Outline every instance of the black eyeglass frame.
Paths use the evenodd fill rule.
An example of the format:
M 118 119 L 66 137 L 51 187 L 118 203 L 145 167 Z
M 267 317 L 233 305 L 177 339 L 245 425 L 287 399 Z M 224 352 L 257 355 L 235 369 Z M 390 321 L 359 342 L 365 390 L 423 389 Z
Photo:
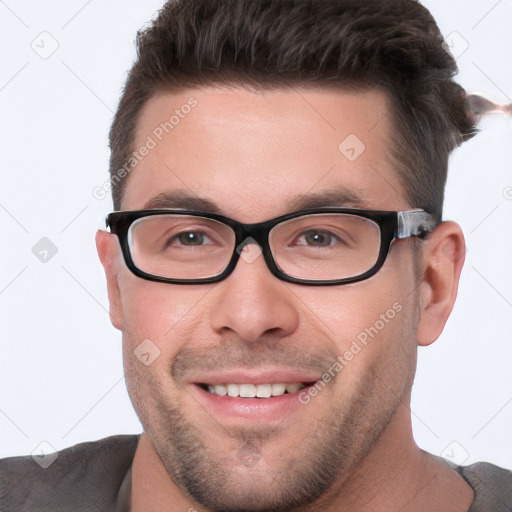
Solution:
M 130 271 L 135 275 L 146 280 L 174 284 L 205 284 L 219 282 L 231 274 L 239 260 L 241 251 L 247 244 L 252 242 L 251 238 L 259 244 L 267 266 L 273 275 L 284 281 L 297 284 L 321 286 L 347 284 L 362 281 L 376 274 L 382 267 L 388 254 L 391 243 L 395 238 L 401 239 L 413 236 L 423 238 L 435 228 L 436 222 L 432 215 L 420 209 L 405 211 L 386 211 L 333 207 L 324 207 L 298 210 L 258 223 L 244 224 L 226 216 L 202 211 L 178 209 L 148 209 L 112 212 L 106 217 L 106 225 L 110 232 L 118 236 L 125 263 Z M 379 254 L 375 265 L 367 271 L 359 275 L 346 278 L 330 280 L 320 280 L 296 278 L 285 273 L 279 268 L 274 260 L 269 242 L 269 233 L 274 227 L 282 222 L 305 215 L 318 214 L 336 214 L 339 213 L 354 215 L 372 220 L 379 226 L 381 238 Z M 147 273 L 137 267 L 132 258 L 127 234 L 132 223 L 141 218 L 165 214 L 194 216 L 212 219 L 228 226 L 235 232 L 235 243 L 232 257 L 223 272 L 212 277 L 194 279 L 170 278 Z

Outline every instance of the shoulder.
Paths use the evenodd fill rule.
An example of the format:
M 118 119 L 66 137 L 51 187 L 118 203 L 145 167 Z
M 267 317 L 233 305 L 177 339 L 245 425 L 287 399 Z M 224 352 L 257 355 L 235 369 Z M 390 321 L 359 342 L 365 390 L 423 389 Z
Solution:
M 473 489 L 475 493 L 475 500 L 470 512 L 509 512 L 512 508 L 512 471 L 497 466 L 486 462 L 480 462 L 467 466 L 458 467 L 457 470 L 470 485 Z
M 139 435 L 121 435 L 109 437 L 95 441 L 78 444 L 57 452 L 56 457 L 50 465 L 37 463 L 32 456 L 12 457 L 0 460 L 0 512 L 50 511 L 109 510 L 115 502 L 118 489 L 133 459 Z

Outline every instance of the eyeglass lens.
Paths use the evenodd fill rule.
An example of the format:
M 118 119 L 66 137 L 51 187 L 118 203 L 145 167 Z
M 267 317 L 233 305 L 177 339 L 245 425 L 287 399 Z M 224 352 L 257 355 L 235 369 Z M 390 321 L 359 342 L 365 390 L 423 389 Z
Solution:
M 269 235 L 269 244 L 275 262 L 283 272 L 295 278 L 318 280 L 340 279 L 357 276 L 371 269 L 377 263 L 381 242 L 380 227 L 372 219 L 350 214 L 309 214 L 287 220 L 273 227 Z M 197 216 L 165 214 L 140 218 L 131 225 L 128 235 L 130 251 L 134 264 L 142 271 L 157 276 L 178 279 L 198 279 L 212 277 L 222 273 L 228 265 L 235 249 L 236 237 L 231 227 L 216 220 Z

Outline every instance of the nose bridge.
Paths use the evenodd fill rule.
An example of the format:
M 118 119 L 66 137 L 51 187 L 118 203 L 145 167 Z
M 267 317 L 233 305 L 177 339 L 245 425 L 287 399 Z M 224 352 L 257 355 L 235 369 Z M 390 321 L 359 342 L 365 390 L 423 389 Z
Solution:
M 244 248 L 247 243 L 252 243 L 256 242 L 263 250 L 267 248 L 268 240 L 269 225 L 267 221 L 263 223 L 250 224 L 242 225 L 242 229 L 240 232 L 240 237 L 242 240 L 240 248 Z
M 261 254 L 266 264 L 268 271 L 275 275 L 271 257 L 271 252 L 268 239 L 268 234 L 272 226 L 269 228 L 268 222 L 262 223 L 241 225 L 236 235 L 236 245 L 235 250 L 239 256 L 236 266 L 240 264 L 240 258 L 246 262 L 252 263 Z M 250 248 L 251 245 L 257 245 L 257 249 Z
M 239 245 L 237 249 L 239 257 L 236 267 L 228 277 L 218 285 L 215 305 L 212 309 L 210 319 L 212 326 L 220 335 L 222 331 L 234 331 L 243 339 L 248 342 L 258 341 L 264 333 L 279 337 L 284 336 L 294 331 L 298 323 L 298 312 L 293 303 L 293 298 L 290 293 L 285 290 L 287 284 L 277 279 L 272 273 L 265 258 L 261 252 L 261 242 L 266 245 L 262 237 L 266 234 L 260 232 L 252 233 L 248 230 L 247 235 Z

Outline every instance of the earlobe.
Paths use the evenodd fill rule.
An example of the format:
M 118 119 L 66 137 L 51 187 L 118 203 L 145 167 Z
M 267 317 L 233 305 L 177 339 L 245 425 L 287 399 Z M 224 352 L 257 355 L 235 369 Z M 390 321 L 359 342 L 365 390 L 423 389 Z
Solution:
M 109 313 L 111 322 L 114 327 L 122 331 L 124 327 L 124 321 L 122 304 L 118 278 L 118 250 L 117 237 L 113 236 L 109 233 L 102 230 L 98 230 L 95 237 L 96 246 L 98 255 L 105 272 L 107 283 L 107 287 L 109 303 Z
M 420 278 L 419 293 L 420 316 L 417 333 L 418 345 L 426 346 L 434 342 L 440 335 L 453 308 L 457 294 L 461 271 L 465 260 L 465 240 L 460 226 L 454 222 L 448 221 L 438 225 L 424 246 L 423 271 Z

